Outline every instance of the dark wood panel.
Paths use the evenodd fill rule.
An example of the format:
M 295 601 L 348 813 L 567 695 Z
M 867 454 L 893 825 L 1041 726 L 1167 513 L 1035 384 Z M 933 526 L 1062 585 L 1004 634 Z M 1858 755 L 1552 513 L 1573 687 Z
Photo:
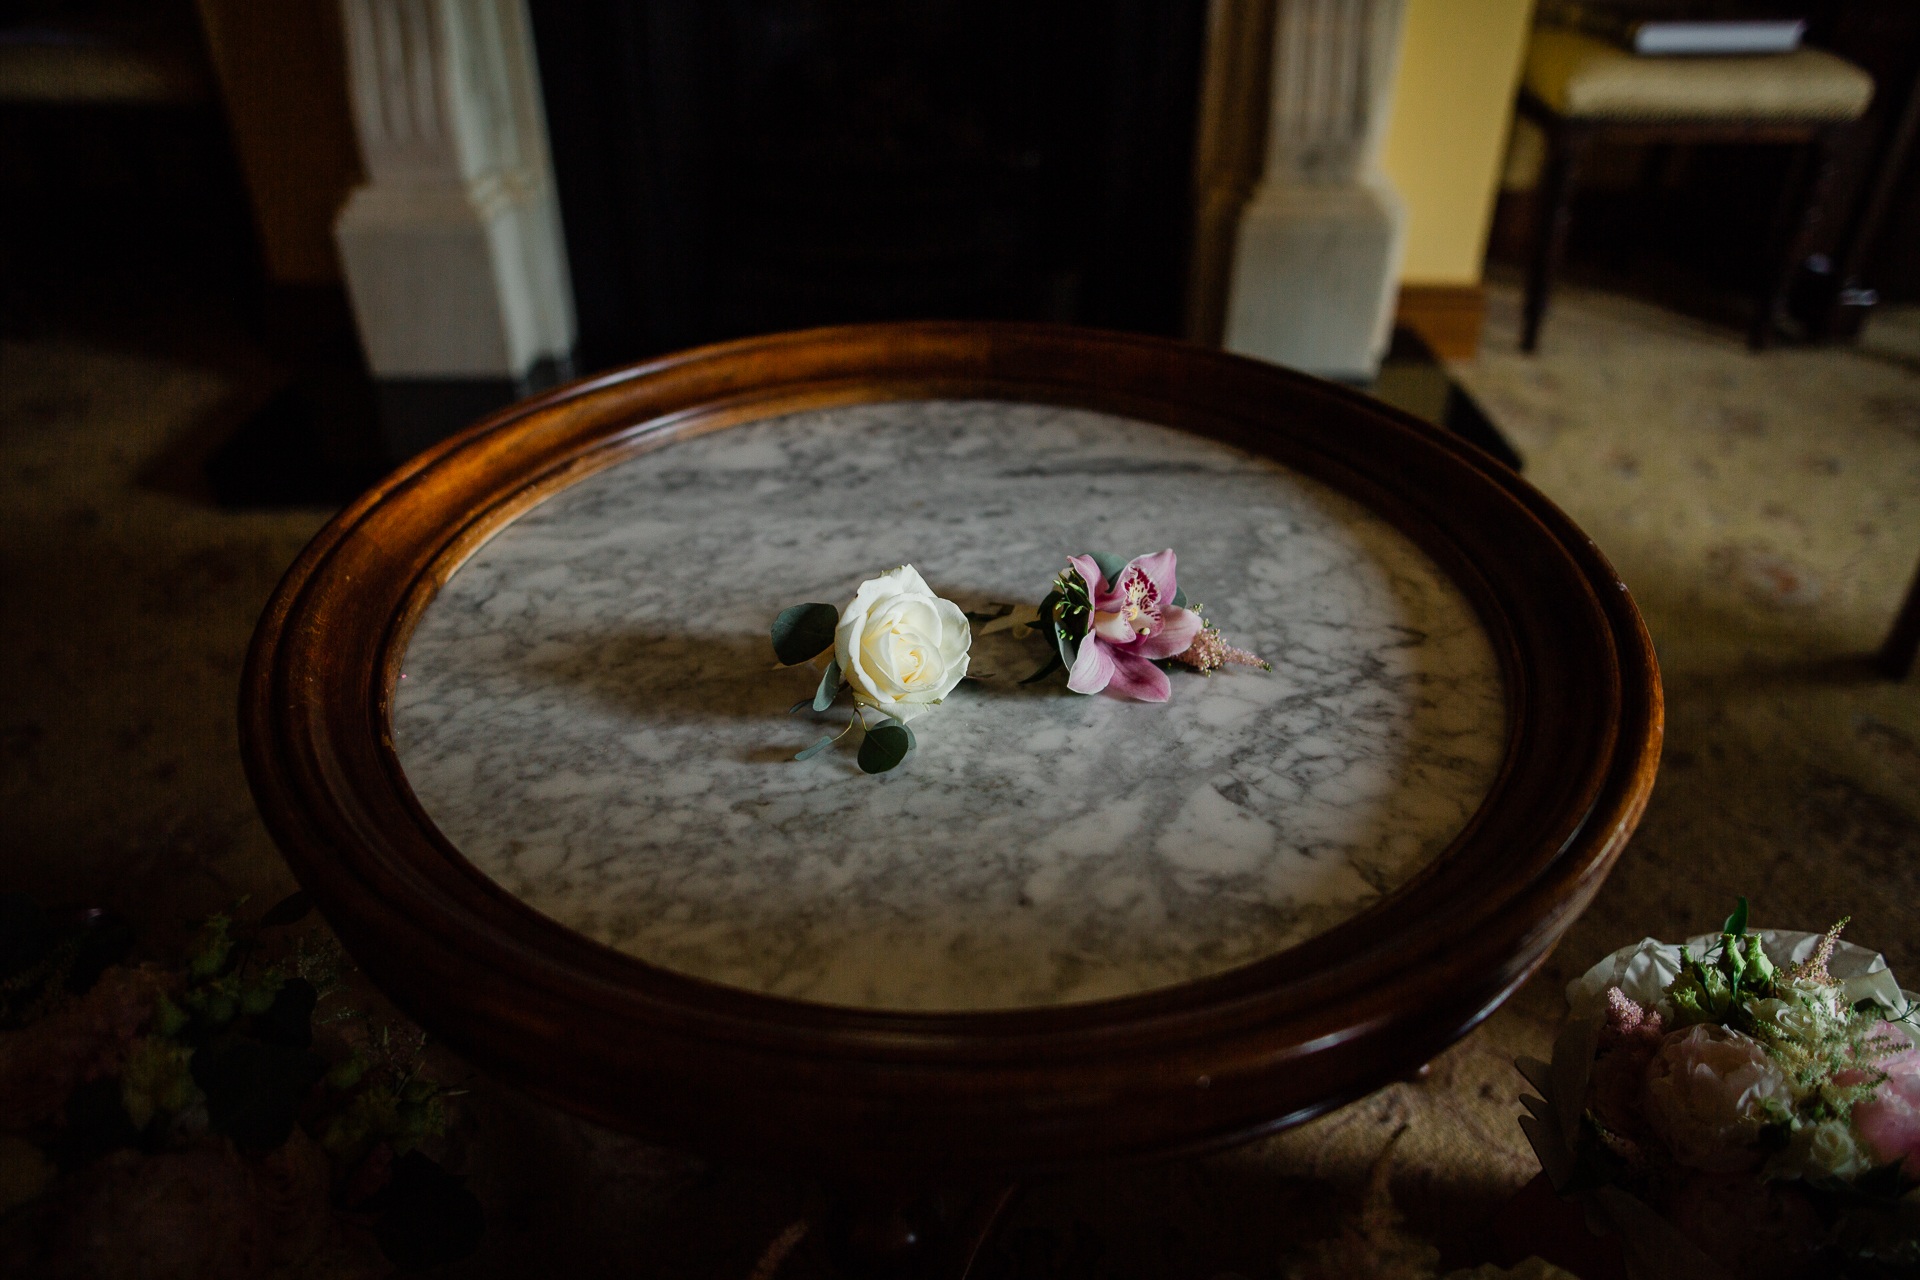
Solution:
M 592 0 L 531 3 L 581 330 L 581 365 L 591 369 L 703 342 L 830 323 L 931 318 L 1068 321 L 1171 334 L 1179 325 L 1187 240 L 1188 194 L 1205 6 L 1201 1 L 1031 4 L 1008 0 L 901 5 L 865 0 Z
M 342 279 L 333 238 L 333 223 L 349 192 L 364 180 L 349 104 L 344 33 L 338 4 L 320 0 L 285 0 L 266 6 L 237 0 L 196 0 L 236 152 L 241 162 L 270 279 L 279 284 L 330 284 Z
M 519 1087 L 599 1121 L 683 1146 L 858 1174 L 1028 1169 L 1221 1145 L 1300 1121 L 1402 1076 L 1474 1025 L 1527 977 L 1589 901 L 1631 833 L 1651 787 L 1662 733 L 1658 674 L 1638 611 L 1596 548 L 1539 493 L 1444 432 L 1345 389 L 1262 363 L 1163 340 L 1045 326 L 917 324 L 825 330 L 743 341 L 620 370 L 520 404 L 415 460 L 335 519 L 294 564 L 260 623 L 243 682 L 242 739 L 251 786 L 276 840 L 358 960 L 422 1024 Z M 469 865 L 414 801 L 391 743 L 390 705 L 407 636 L 438 587 L 485 538 L 534 503 L 606 465 L 691 435 L 807 408 L 936 396 L 1078 405 L 1164 423 L 1269 456 L 1357 497 L 1422 544 L 1474 603 L 1500 659 L 1509 697 L 1509 749 L 1491 795 L 1463 832 L 1411 885 L 1309 944 L 1213 978 L 1122 999 L 1058 1008 L 975 1013 L 902 1013 L 811 1005 L 695 981 L 606 948 L 535 913 Z

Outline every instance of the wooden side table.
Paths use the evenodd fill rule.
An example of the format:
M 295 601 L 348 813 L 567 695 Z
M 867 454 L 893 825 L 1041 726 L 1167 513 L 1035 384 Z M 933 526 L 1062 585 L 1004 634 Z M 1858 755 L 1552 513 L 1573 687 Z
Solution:
M 1528 484 L 1446 433 L 1348 390 L 1254 361 L 1162 340 L 1051 327 L 927 323 L 813 331 L 712 347 L 588 379 L 498 414 L 408 465 L 334 520 L 293 566 L 261 622 L 245 676 L 241 726 L 250 781 L 275 838 L 356 959 L 420 1023 L 505 1080 L 589 1118 L 672 1144 L 883 1184 L 1008 1180 L 1035 1169 L 1228 1145 L 1308 1119 L 1407 1074 L 1476 1024 L 1536 968 L 1591 898 L 1631 833 L 1651 787 L 1662 730 L 1658 673 L 1638 611 L 1593 544 Z M 1185 677 L 1160 707 L 1022 685 L 1023 652 L 978 641 L 982 686 L 915 724 L 919 747 L 896 773 L 867 778 L 839 755 L 790 760 L 819 730 L 785 718 L 798 673 L 773 672 L 763 630 L 776 607 L 837 592 L 903 558 L 964 603 L 1037 597 L 1065 555 L 1086 548 L 1135 554 L 1172 544 L 1186 589 L 1275 670 Z

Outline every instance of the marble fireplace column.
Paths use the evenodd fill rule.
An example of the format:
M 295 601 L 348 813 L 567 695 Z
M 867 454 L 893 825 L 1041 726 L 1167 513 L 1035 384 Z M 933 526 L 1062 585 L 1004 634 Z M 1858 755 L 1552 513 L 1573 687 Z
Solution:
M 1224 345 L 1230 349 L 1322 375 L 1353 380 L 1371 380 L 1387 345 L 1405 239 L 1405 208 L 1378 165 L 1391 99 L 1406 0 L 1278 0 L 1274 26 L 1270 114 L 1263 177 L 1239 217 L 1227 300 Z
M 342 0 L 351 102 L 368 183 L 353 192 L 336 220 L 335 233 L 361 342 L 376 382 L 389 451 L 402 457 L 536 387 L 570 375 L 576 324 L 526 0 Z

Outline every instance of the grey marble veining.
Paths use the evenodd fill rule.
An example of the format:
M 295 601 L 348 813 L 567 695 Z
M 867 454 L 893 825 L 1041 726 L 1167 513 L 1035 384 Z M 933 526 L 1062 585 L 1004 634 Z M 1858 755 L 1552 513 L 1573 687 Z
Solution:
M 662 967 L 747 989 L 835 1004 L 901 1009 L 1001 1008 L 1058 1004 L 1139 992 L 1223 971 L 1313 937 L 1405 882 L 1457 834 L 1491 785 L 1504 744 L 1504 696 L 1493 653 L 1466 600 L 1414 544 L 1355 502 L 1269 462 L 1171 430 L 1082 411 L 997 403 L 919 402 L 816 412 L 719 432 L 638 457 L 569 488 L 508 527 L 465 564 L 427 611 L 410 645 L 394 713 L 395 742 L 410 782 L 431 817 L 481 870 L 551 918 Z M 813 672 L 773 670 L 766 628 L 779 608 L 806 600 L 844 604 L 862 579 L 906 561 L 962 607 L 1039 599 L 1067 554 L 1100 549 L 1132 555 L 1173 546 L 1181 584 L 1232 641 L 1270 658 L 1275 670 L 1173 675 L 1173 700 L 1155 706 L 1067 692 L 1063 677 L 1021 688 L 1044 649 L 1003 635 L 975 641 L 973 682 L 914 723 L 919 746 L 893 774 L 860 774 L 850 738 L 808 763 L 789 759 L 824 728 L 786 708 L 813 690 Z

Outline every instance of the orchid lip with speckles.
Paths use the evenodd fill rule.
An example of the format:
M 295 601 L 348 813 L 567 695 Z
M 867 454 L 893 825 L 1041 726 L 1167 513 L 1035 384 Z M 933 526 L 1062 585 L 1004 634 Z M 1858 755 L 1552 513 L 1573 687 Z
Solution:
M 1110 583 L 1092 556 L 1073 556 L 1068 560 L 1087 587 L 1093 615 L 1069 675 L 1068 688 L 1087 695 L 1107 690 L 1141 701 L 1162 702 L 1169 698 L 1172 684 L 1154 661 L 1185 653 L 1203 627 L 1197 612 L 1171 604 L 1177 594 L 1175 553 L 1170 549 L 1131 560 Z

